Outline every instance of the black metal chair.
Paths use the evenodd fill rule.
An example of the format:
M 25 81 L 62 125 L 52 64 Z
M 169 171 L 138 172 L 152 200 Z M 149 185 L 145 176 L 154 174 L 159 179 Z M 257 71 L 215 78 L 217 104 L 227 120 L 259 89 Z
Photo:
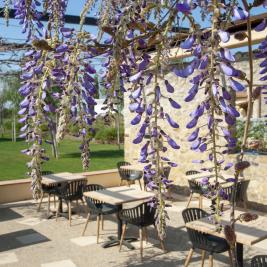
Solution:
M 140 189 L 142 190 L 141 181 L 140 181 L 143 176 L 143 172 L 141 171 L 133 170 L 129 170 L 121 168 L 123 166 L 127 166 L 131 165 L 130 163 L 125 161 L 122 161 L 117 163 L 117 166 L 121 180 L 120 186 L 121 184 L 122 186 L 123 181 L 127 181 L 128 185 L 130 186 L 131 183 L 137 181 L 139 182 Z
M 202 266 L 204 266 L 205 256 L 207 251 L 209 253 L 209 257 L 210 267 L 214 266 L 213 265 L 213 253 L 223 253 L 227 251 L 229 252 L 229 256 L 231 261 L 232 266 L 232 257 L 229 245 L 225 239 L 219 238 L 211 235 L 205 234 L 189 228 L 187 230 L 192 246 L 186 259 L 185 263 L 185 267 L 187 267 L 189 264 L 195 249 L 199 249 L 202 250 Z M 185 223 L 193 221 L 209 216 L 209 214 L 203 210 L 198 208 L 188 208 L 182 211 L 182 215 Z
M 123 221 L 123 226 L 122 233 L 119 250 L 121 250 L 122 245 L 126 232 L 126 228 L 127 224 L 131 224 L 136 226 L 139 227 L 140 244 L 140 248 L 141 260 L 143 257 L 143 238 L 145 233 L 145 238 L 147 241 L 147 232 L 146 227 L 153 225 L 158 233 L 155 223 L 156 219 L 156 209 L 151 207 L 148 203 L 149 202 L 145 202 L 133 208 L 127 209 L 123 209 L 119 214 L 120 219 Z M 165 250 L 164 245 L 162 239 L 158 236 L 162 249 Z
M 267 255 L 258 255 L 254 257 L 253 257 L 251 261 L 251 267 L 267 267 Z
M 164 175 L 166 178 L 167 179 L 168 179 L 170 174 L 171 168 L 170 166 L 165 166 L 164 168 L 163 166 L 163 171 Z
M 40 211 L 42 202 L 45 194 L 49 195 L 48 196 L 48 215 L 50 212 L 50 196 L 54 196 L 54 209 L 56 206 L 56 201 L 55 197 L 58 189 L 58 184 L 53 184 L 49 185 L 41 184 L 42 188 L 41 189 L 42 191 L 40 201 L 38 206 L 37 211 Z M 53 172 L 49 171 L 42 171 L 42 176 L 53 174 Z
M 63 201 L 65 201 L 68 206 L 69 219 L 69 223 L 71 227 L 71 214 L 72 216 L 71 207 L 71 203 L 76 200 L 76 204 L 78 208 L 78 202 L 80 199 L 83 203 L 83 187 L 86 185 L 87 181 L 83 179 L 84 180 L 77 180 L 66 183 L 65 183 L 60 187 L 58 189 L 56 195 Z M 56 220 L 58 217 L 60 207 L 60 205 L 58 205 L 58 207 L 56 215 Z
M 186 208 L 188 208 L 191 202 L 192 198 L 194 194 L 198 194 L 199 196 L 199 208 L 202 208 L 203 205 L 202 204 L 203 190 L 201 186 L 197 181 L 188 179 L 189 188 L 190 190 L 190 194 L 188 202 Z M 190 170 L 186 172 L 186 176 L 188 176 L 200 173 L 199 171 L 194 170 Z
M 238 188 L 237 192 L 236 201 L 243 204 L 243 208 L 247 209 L 247 191 L 250 181 L 251 180 L 241 180 L 240 183 L 240 188 Z
M 88 225 L 90 218 L 91 215 L 96 215 L 97 217 L 97 243 L 99 243 L 100 225 L 100 219 L 102 222 L 102 229 L 103 231 L 104 220 L 103 216 L 113 214 L 118 212 L 118 210 L 117 206 L 112 205 L 93 199 L 89 197 L 84 196 L 84 197 L 86 201 L 89 212 L 88 213 L 87 218 L 84 229 L 83 228 L 82 236 L 84 235 Z M 102 186 L 97 184 L 89 184 L 84 187 L 83 191 L 85 192 L 96 191 L 106 189 Z
M 235 198 L 235 204 L 242 203 L 244 208 L 246 209 L 247 207 L 246 200 L 247 202 L 246 194 L 247 190 L 250 180 L 242 180 L 237 183 L 237 186 Z M 233 192 L 234 186 L 233 184 L 230 185 L 225 187 L 225 186 L 222 187 L 224 192 L 228 195 L 227 201 L 231 201 L 232 199 Z

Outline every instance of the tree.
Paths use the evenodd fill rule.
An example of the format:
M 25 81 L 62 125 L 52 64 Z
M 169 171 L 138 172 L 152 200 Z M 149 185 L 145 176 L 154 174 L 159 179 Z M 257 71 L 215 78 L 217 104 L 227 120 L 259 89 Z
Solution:
M 20 78 L 18 73 L 13 73 L 15 74 L 10 76 L 4 77 L 4 75 L 2 79 L 3 89 L 2 94 L 3 94 L 2 98 L 6 108 L 12 110 L 12 116 L 11 120 L 12 128 L 11 132 L 12 138 L 13 141 L 16 142 L 17 135 L 16 130 L 17 118 L 17 114 L 19 110 L 21 99 L 22 101 L 22 97 L 19 93 L 18 90 L 20 86 Z

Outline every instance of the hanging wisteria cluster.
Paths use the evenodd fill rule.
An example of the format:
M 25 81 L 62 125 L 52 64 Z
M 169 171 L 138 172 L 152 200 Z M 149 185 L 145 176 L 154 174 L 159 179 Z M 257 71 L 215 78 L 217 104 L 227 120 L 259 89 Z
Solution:
M 195 108 L 188 121 L 186 127 L 193 130 L 187 140 L 191 143 L 191 149 L 204 154 L 206 159 L 193 161 L 201 165 L 200 169 L 215 172 L 216 183 L 212 186 L 207 178 L 202 181 L 212 202 L 213 218 L 217 225 L 217 231 L 221 230 L 220 217 L 223 210 L 220 200 L 228 197 L 218 182 L 222 170 L 228 170 L 234 166 L 233 177 L 230 181 L 237 185 L 239 173 L 250 165 L 244 160 L 244 156 L 253 102 L 261 93 L 266 94 L 267 66 L 267 38 L 260 44 L 256 57 L 264 60 L 260 63 L 263 85 L 253 88 L 253 64 L 251 10 L 256 7 L 267 7 L 267 1 L 255 0 L 249 3 L 245 0 L 240 1 L 198 0 L 157 0 L 153 1 L 139 0 L 105 0 L 99 1 L 87 0 L 81 15 L 81 26 L 79 31 L 64 26 L 64 16 L 67 6 L 67 0 L 15 0 L 16 15 L 33 48 L 25 54 L 27 60 L 21 76 L 23 83 L 19 91 L 25 98 L 21 103 L 20 122 L 25 124 L 21 129 L 22 136 L 33 145 L 23 152 L 31 156 L 33 160 L 28 164 L 33 180 L 33 191 L 37 197 L 40 191 L 42 163 L 47 160 L 43 146 L 43 133 L 50 126 L 55 114 L 59 114 L 56 140 L 59 142 L 67 132 L 69 125 L 78 125 L 77 136 L 82 136 L 81 156 L 84 169 L 89 168 L 89 142 L 93 132 L 93 124 L 96 115 L 94 110 L 96 89 L 94 76 L 97 72 L 92 66 L 92 61 L 100 56 L 106 58 L 103 67 L 106 71 L 102 78 L 106 91 L 106 106 L 107 114 L 115 114 L 126 93 L 129 97 L 129 109 L 135 115 L 130 124 L 139 129 L 132 143 L 141 145 L 139 162 L 144 163 L 144 175 L 146 186 L 158 193 L 153 203 L 158 212 L 158 228 L 161 238 L 165 236 L 166 221 L 168 217 L 165 208 L 164 192 L 172 185 L 166 177 L 166 166 L 176 167 L 176 163 L 167 157 L 168 148 L 176 150 L 180 148 L 167 129 L 162 127 L 164 120 L 173 129 L 179 128 L 179 124 L 166 107 L 166 99 L 171 109 L 180 109 L 182 104 L 177 102 L 172 95 L 176 90 L 181 90 L 179 86 L 166 78 L 165 73 L 172 71 L 180 78 L 186 79 L 192 85 L 184 101 L 195 103 Z M 248 77 L 242 70 L 235 68 L 235 57 L 226 46 L 232 37 L 228 31 L 229 25 L 236 21 L 244 21 L 247 25 L 247 33 L 237 33 L 234 37 L 240 40 L 247 39 L 250 71 Z M 240 155 L 236 164 L 226 161 L 226 155 L 235 149 L 237 141 L 234 135 L 234 130 L 239 113 L 236 109 L 234 99 L 235 92 L 244 91 L 247 86 L 248 98 L 248 113 Z M 98 7 L 99 32 L 96 38 L 82 28 L 85 17 L 94 7 Z M 170 63 L 174 51 L 190 54 L 190 60 L 175 67 Z M 232 208 L 232 225 L 225 229 L 227 237 L 234 233 L 234 202 Z M 265 18 L 260 24 L 256 26 L 255 31 L 266 31 L 267 23 Z M 44 14 L 48 14 L 49 19 L 46 27 L 39 21 Z M 211 26 L 203 30 L 199 25 L 203 21 Z M 182 25 L 187 25 L 190 31 L 182 34 Z M 226 77 L 226 83 L 222 80 L 222 76 Z M 5 7 L 6 18 L 8 13 Z
M 175 69 L 174 71 L 177 76 L 183 78 L 191 78 L 190 82 L 192 86 L 184 100 L 189 103 L 201 94 L 202 101 L 198 101 L 196 108 L 190 115 L 190 120 L 186 126 L 189 129 L 195 129 L 187 139 L 191 144 L 191 149 L 202 153 L 207 152 L 207 160 L 194 160 L 193 162 L 203 164 L 206 162 L 213 162 L 212 167 L 207 167 L 203 166 L 201 170 L 207 170 L 215 172 L 215 185 L 209 186 L 206 194 L 212 199 L 212 208 L 215 213 L 215 222 L 219 222 L 220 213 L 222 212 L 222 206 L 219 199 L 227 197 L 225 193 L 218 182 L 221 170 L 227 170 L 234 165 L 230 162 L 225 162 L 224 155 L 227 154 L 236 147 L 236 140 L 232 134 L 231 129 L 236 123 L 236 118 L 240 116 L 234 105 L 232 97 L 233 95 L 232 91 L 243 91 L 246 87 L 239 81 L 246 81 L 246 74 L 233 66 L 235 59 L 228 48 L 222 46 L 230 40 L 230 34 L 222 26 L 223 21 L 227 25 L 225 18 L 229 17 L 233 20 L 246 19 L 245 11 L 240 8 L 233 6 L 231 2 L 223 4 L 216 0 L 211 3 L 207 3 L 207 9 L 213 10 L 211 21 L 212 25 L 210 30 L 203 33 L 203 31 L 195 31 L 190 34 L 187 39 L 180 44 L 180 48 L 193 54 L 193 60 L 183 69 Z M 228 87 L 220 80 L 221 74 L 225 75 L 228 79 Z M 206 187 L 209 183 L 209 180 L 205 177 L 202 182 Z M 197 28 L 192 20 L 192 27 Z M 221 228 L 220 223 L 217 228 Z
M 64 39 L 64 43 L 58 43 L 58 32 L 56 38 L 42 39 L 36 39 L 36 37 L 32 40 L 33 48 L 25 54 L 28 60 L 24 67 L 21 77 L 23 84 L 19 91 L 24 98 L 20 105 L 21 109 L 18 114 L 23 116 L 19 121 L 25 125 L 21 128 L 21 137 L 25 137 L 27 142 L 32 143 L 31 147 L 22 152 L 33 157 L 28 164 L 32 181 L 32 186 L 35 197 L 39 196 L 41 188 L 41 164 L 48 159 L 45 155 L 45 151 L 42 146 L 45 141 L 50 143 L 50 140 L 43 140 L 43 133 L 47 128 L 51 127 L 51 119 L 55 118 L 55 113 L 59 114 L 58 126 L 56 136 L 57 141 L 61 140 L 70 125 L 78 125 L 78 129 L 77 136 L 82 136 L 81 152 L 82 164 L 84 169 L 88 169 L 89 165 L 89 143 L 93 130 L 92 126 L 95 119 L 95 114 L 94 107 L 96 104 L 94 97 L 96 94 L 95 80 L 93 76 L 96 71 L 89 62 L 94 55 L 94 51 L 82 49 L 84 37 L 86 34 L 86 44 L 91 44 L 94 40 L 89 34 L 82 32 L 76 33 L 70 28 L 61 27 L 59 30 L 60 37 Z

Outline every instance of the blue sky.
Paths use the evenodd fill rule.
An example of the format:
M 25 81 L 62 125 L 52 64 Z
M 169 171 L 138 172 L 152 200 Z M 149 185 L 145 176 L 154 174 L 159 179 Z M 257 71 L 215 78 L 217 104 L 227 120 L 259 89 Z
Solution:
M 10 20 L 10 26 L 8 27 L 5 26 L 5 22 L 4 19 L 0 18 L 0 29 L 1 27 L 0 37 L 9 39 L 10 41 L 12 40 L 16 41 L 21 42 L 25 40 L 25 36 L 21 33 L 21 27 L 18 23 L 18 21 L 14 19 Z M 83 0 L 69 0 L 67 11 L 67 14 L 76 15 L 80 15 L 81 12 L 85 1 Z M 97 28 L 92 26 L 85 26 L 85 29 L 95 34 L 97 33 Z M 262 12 L 267 12 L 267 10 L 262 8 L 255 8 L 252 13 L 255 14 L 264 13 Z M 206 27 L 209 25 L 206 23 L 202 23 L 201 27 Z M 95 11 L 93 10 L 90 15 L 90 16 L 94 16 Z M 78 26 L 76 25 L 71 25 L 71 27 L 78 28 Z M 186 22 L 185 24 L 184 27 L 188 26 Z

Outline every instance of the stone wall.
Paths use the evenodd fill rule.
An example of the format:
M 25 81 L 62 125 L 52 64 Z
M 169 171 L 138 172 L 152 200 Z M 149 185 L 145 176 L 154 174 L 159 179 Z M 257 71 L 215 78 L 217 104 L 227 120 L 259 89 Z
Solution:
M 177 142 L 181 146 L 180 150 L 169 149 L 167 156 L 177 163 L 178 167 L 172 169 L 170 176 L 170 179 L 174 180 L 176 185 L 188 190 L 187 187 L 187 180 L 184 173 L 188 170 L 198 169 L 200 165 L 193 164 L 192 159 L 202 159 L 207 158 L 207 155 L 200 153 L 193 152 L 190 148 L 190 144 L 187 142 L 187 138 L 192 131 L 187 129 L 186 125 L 190 119 L 189 113 L 197 107 L 196 101 L 201 101 L 200 96 L 203 95 L 199 92 L 194 102 L 187 103 L 183 100 L 191 86 L 188 80 L 179 78 L 172 73 L 167 73 L 166 78 L 176 89 L 173 94 L 168 94 L 165 88 L 163 80 L 160 84 L 161 90 L 166 97 L 170 96 L 179 103 L 181 104 L 182 108 L 177 111 L 170 107 L 168 99 L 162 99 L 165 112 L 169 113 L 174 120 L 180 125 L 179 129 L 172 129 L 164 120 L 161 123 L 163 127 Z M 248 200 L 254 202 L 259 203 L 267 209 L 267 183 L 265 182 L 267 178 L 267 156 L 255 156 L 249 155 L 248 159 L 252 164 L 251 168 L 245 173 L 245 177 L 251 180 L 248 192 Z M 130 123 L 134 116 L 128 109 L 129 99 L 127 93 L 125 96 L 125 107 L 124 111 L 125 125 L 125 160 L 132 162 L 137 162 L 139 155 L 141 145 L 135 145 L 131 142 L 134 139 L 141 124 L 133 127 Z M 244 71 L 248 70 L 248 61 L 246 61 L 236 63 Z M 258 75 L 259 69 L 255 67 L 254 71 L 255 75 L 255 80 L 258 84 Z M 267 114 L 266 106 L 262 105 L 265 109 L 263 112 Z M 255 59 L 255 66 L 259 65 Z M 145 90 L 149 90 L 149 88 L 145 88 Z M 201 125 L 201 120 L 198 124 Z M 230 161 L 234 159 L 229 159 Z

